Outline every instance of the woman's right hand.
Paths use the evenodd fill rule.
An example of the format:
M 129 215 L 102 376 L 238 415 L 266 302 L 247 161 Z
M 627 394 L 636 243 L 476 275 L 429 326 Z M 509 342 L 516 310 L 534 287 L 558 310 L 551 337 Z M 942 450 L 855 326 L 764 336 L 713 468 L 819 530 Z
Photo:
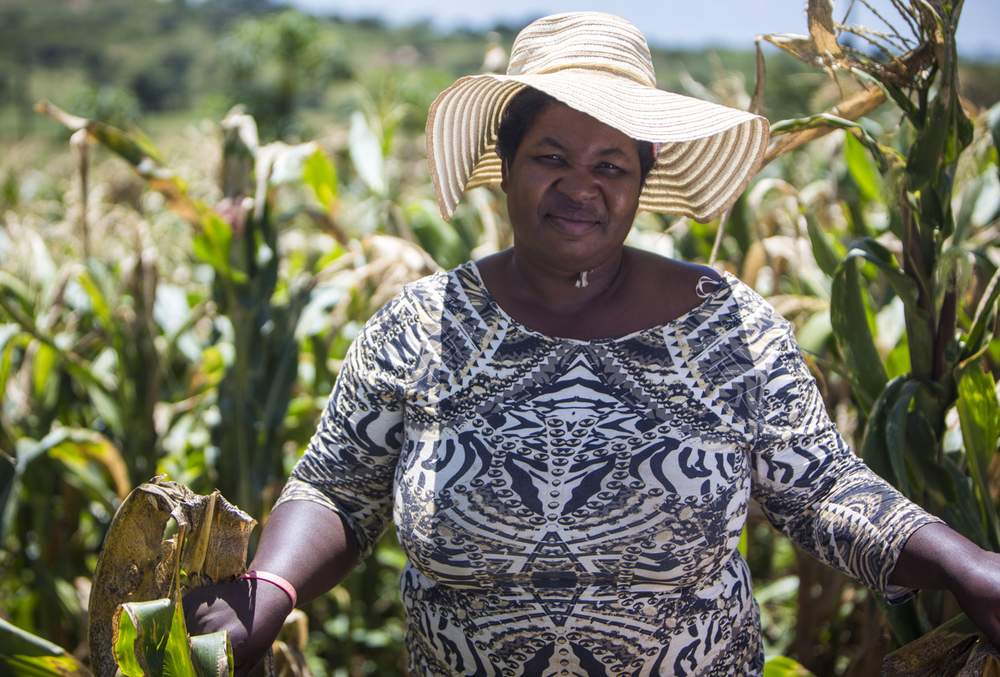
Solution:
M 303 604 L 330 589 L 342 579 L 358 559 L 358 546 L 339 517 L 327 507 L 307 500 L 290 500 L 276 506 L 268 518 L 250 569 L 275 573 L 288 581 L 297 593 L 298 603 Z M 293 606 L 289 597 L 280 587 L 260 579 L 239 579 L 194 589 L 184 595 L 183 606 L 189 632 L 195 634 L 226 630 L 232 645 L 237 675 L 247 675 L 257 666 L 279 633 Z
M 288 613 L 292 610 L 291 601 L 283 591 L 272 584 L 260 580 L 238 579 L 233 581 L 206 586 L 191 590 L 183 597 L 183 606 L 189 633 L 193 635 L 226 630 L 232 646 L 236 675 L 247 675 L 262 659 L 278 634 Z

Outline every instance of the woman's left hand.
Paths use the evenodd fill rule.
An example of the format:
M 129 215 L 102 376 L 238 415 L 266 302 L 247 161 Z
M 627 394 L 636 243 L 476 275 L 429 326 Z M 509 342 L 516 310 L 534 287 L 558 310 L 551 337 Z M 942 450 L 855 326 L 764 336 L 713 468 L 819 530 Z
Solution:
M 952 592 L 962 609 L 996 647 L 1000 647 L 1000 554 L 986 551 L 980 549 L 976 556 L 959 564 L 948 589 Z
M 906 543 L 889 578 L 889 584 L 921 589 L 945 589 L 952 593 L 965 613 L 995 646 L 1000 647 L 1000 554 L 984 550 L 957 532 L 942 523 L 931 523 L 918 528 Z

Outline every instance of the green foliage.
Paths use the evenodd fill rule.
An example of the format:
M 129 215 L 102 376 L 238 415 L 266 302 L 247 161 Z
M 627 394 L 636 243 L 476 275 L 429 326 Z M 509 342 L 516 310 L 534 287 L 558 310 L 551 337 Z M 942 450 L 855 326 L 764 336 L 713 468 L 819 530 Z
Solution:
M 786 656 L 774 656 L 766 660 L 763 673 L 765 677 L 810 677 L 813 673 L 793 659 Z
M 988 530 L 989 544 L 993 550 L 1000 550 L 1000 522 L 992 495 L 989 477 L 990 466 L 997 451 L 1000 434 L 1000 407 L 997 400 L 996 384 L 991 374 L 975 367 L 962 371 L 959 379 L 957 406 L 969 472 L 973 481 L 980 515 L 980 521 Z
M 901 110 L 904 118 L 891 144 L 877 141 L 864 127 L 825 113 L 771 126 L 775 132 L 793 134 L 821 128 L 844 128 L 843 163 L 858 200 L 847 208 L 857 236 L 833 273 L 830 320 L 854 399 L 864 417 L 862 452 L 867 463 L 905 494 L 984 547 L 998 548 L 996 492 L 988 477 L 997 453 L 995 363 L 983 368 L 992 334 L 987 330 L 997 302 L 995 265 L 970 266 L 968 261 L 988 259 L 996 244 L 982 230 L 977 238 L 972 216 L 996 166 L 996 153 L 978 153 L 987 159 L 966 174 L 969 182 L 963 192 L 956 191 L 955 178 L 966 148 L 974 144 L 974 126 L 959 101 L 957 52 L 954 37 L 962 3 L 917 6 L 899 3 L 894 6 L 918 41 L 934 50 L 929 69 L 916 48 L 898 55 L 882 46 L 897 71 L 885 68 L 887 63 L 835 42 L 840 27 L 818 21 L 816 5 L 810 4 L 810 36 L 766 36 L 771 42 L 809 63 L 865 73 L 865 83 L 876 83 Z M 888 616 L 898 640 L 909 641 L 942 620 L 940 598 L 926 594 L 917 606 L 891 612 Z M 902 311 L 905 328 L 892 345 L 880 344 L 885 328 L 882 316 L 894 301 Z M 831 244 L 811 221 L 807 230 L 819 265 L 829 274 L 833 257 Z M 991 214 L 978 228 L 995 227 L 996 208 L 983 208 Z M 956 410 L 960 430 L 948 422 L 949 412 Z M 956 216 L 953 212 L 953 193 L 963 197 Z M 883 223 L 877 230 L 868 223 L 875 216 Z M 909 359 L 908 370 L 900 362 L 904 354 Z
M 876 398 L 885 386 L 887 379 L 886 373 L 872 337 L 872 317 L 863 295 L 858 267 L 858 257 L 849 255 L 835 274 L 831 302 L 831 318 L 835 334 L 840 345 L 859 405 L 867 413 L 871 408 Z
M 89 675 L 90 673 L 79 661 L 60 647 L 21 629 L 0 618 L 0 664 L 4 669 L 4 673 L 16 677 L 43 677 L 61 675 Z
M 127 677 L 141 677 L 152 674 L 179 677 L 214 677 L 220 675 L 232 675 L 234 666 L 231 646 L 224 631 L 191 637 L 187 633 L 182 606 L 179 599 L 164 598 L 145 602 L 128 603 L 121 605 L 115 615 L 113 645 L 114 657 L 122 673 Z
M 228 87 L 232 103 L 244 103 L 255 117 L 267 137 L 286 136 L 294 130 L 295 116 L 302 97 L 309 93 L 306 89 L 321 83 L 320 72 L 324 59 L 321 43 L 317 40 L 320 29 L 318 20 L 295 10 L 287 10 L 280 13 L 246 19 L 237 24 L 221 45 L 222 59 L 227 75 Z

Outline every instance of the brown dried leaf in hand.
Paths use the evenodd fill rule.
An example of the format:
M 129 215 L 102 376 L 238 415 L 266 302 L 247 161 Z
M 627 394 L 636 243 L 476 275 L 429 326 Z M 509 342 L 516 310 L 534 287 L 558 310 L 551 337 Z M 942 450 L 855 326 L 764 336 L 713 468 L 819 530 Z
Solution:
M 216 492 L 209 496 L 197 495 L 184 486 L 158 477 L 134 489 L 122 503 L 113 519 L 98 559 L 89 602 L 91 663 L 98 677 L 114 675 L 117 668 L 112 652 L 112 621 L 115 610 L 124 602 L 143 602 L 172 596 L 178 561 L 192 583 L 226 580 L 244 572 L 250 534 L 256 522 Z M 171 525 L 185 524 L 187 533 L 182 552 L 178 552 L 178 537 L 170 535 Z

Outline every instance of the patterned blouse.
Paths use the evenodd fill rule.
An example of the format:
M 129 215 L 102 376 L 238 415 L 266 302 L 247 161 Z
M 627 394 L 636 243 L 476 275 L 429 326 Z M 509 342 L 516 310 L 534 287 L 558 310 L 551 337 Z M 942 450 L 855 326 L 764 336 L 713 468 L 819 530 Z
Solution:
M 319 501 L 341 516 L 367 555 L 391 518 L 409 561 L 401 577 L 410 671 L 412 675 L 760 675 L 763 663 L 758 614 L 747 564 L 736 549 L 752 496 L 775 526 L 816 557 L 893 599 L 910 591 L 888 589 L 888 577 L 909 534 L 933 519 L 877 476 L 851 452 L 832 424 L 788 324 L 755 292 L 730 274 L 712 284 L 697 307 L 672 321 L 618 338 L 583 340 L 553 337 L 528 329 L 507 315 L 490 296 L 473 262 L 410 284 L 371 319 L 352 345 L 315 436 L 280 499 Z

